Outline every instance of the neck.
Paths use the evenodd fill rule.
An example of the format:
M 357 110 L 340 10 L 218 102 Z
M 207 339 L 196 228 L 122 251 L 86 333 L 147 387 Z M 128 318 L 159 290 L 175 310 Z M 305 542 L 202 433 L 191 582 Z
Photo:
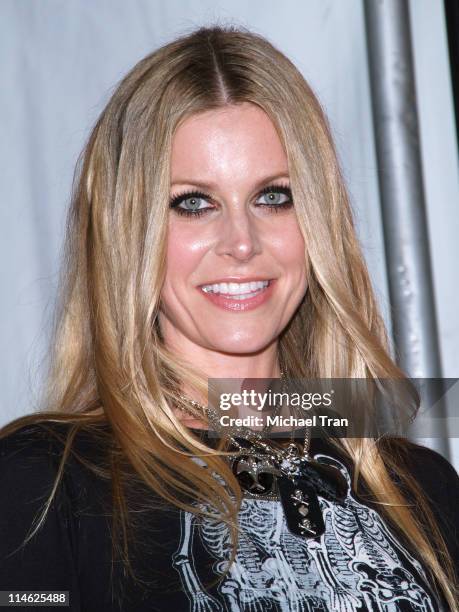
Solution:
M 165 339 L 167 348 L 185 362 L 202 373 L 205 377 L 220 380 L 224 388 L 227 379 L 229 388 L 222 391 L 237 392 L 233 379 L 239 379 L 243 385 L 244 379 L 266 379 L 281 378 L 281 368 L 279 362 L 277 340 L 273 342 L 258 353 L 242 354 L 220 353 L 190 342 L 188 338 L 182 336 L 178 337 L 169 333 Z M 208 404 L 207 396 L 204 396 L 184 381 L 180 390 L 180 394 L 204 406 Z M 200 429 L 207 428 L 207 424 L 188 414 L 178 411 L 176 415 L 188 427 Z M 253 385 L 248 382 L 249 387 Z

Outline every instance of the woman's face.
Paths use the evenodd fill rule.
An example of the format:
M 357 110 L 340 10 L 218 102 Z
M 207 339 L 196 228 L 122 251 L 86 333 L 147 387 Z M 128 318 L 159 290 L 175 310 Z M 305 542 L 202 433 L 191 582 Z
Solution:
M 274 126 L 269 118 L 258 106 L 244 103 L 202 113 L 189 118 L 177 129 L 173 140 L 171 162 L 171 199 L 175 201 L 169 212 L 167 267 L 159 318 L 162 333 L 168 346 L 172 347 L 185 357 L 198 357 L 199 352 L 210 365 L 214 356 L 259 354 L 277 347 L 277 338 L 286 326 L 303 298 L 307 289 L 306 278 L 305 247 L 291 199 L 287 158 Z

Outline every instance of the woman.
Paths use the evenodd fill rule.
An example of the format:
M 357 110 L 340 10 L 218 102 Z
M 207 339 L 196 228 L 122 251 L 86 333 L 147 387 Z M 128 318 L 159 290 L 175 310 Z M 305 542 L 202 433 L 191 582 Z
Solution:
M 324 525 L 320 537 L 292 533 L 279 500 L 251 498 L 228 457 L 229 441 L 209 439 L 207 408 L 207 378 L 378 378 L 405 379 L 389 355 L 386 335 L 353 226 L 350 208 L 327 124 L 319 104 L 297 69 L 265 39 L 241 29 L 213 27 L 200 29 L 165 46 L 139 62 L 122 81 L 95 126 L 85 150 L 70 211 L 62 283 L 48 386 L 42 413 L 24 417 L 2 429 L 0 589 L 69 591 L 71 610 L 456 610 L 457 515 L 447 501 L 459 492 L 459 479 L 451 465 L 438 454 L 400 439 L 350 439 L 312 440 L 310 450 L 319 464 L 334 467 L 345 481 L 346 495 L 336 503 L 318 491 L 316 508 Z

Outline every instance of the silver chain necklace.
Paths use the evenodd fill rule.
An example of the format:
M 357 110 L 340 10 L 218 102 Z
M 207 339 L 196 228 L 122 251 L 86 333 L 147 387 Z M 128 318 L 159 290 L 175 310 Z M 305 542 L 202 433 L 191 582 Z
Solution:
M 339 470 L 319 463 L 310 457 L 311 427 L 306 427 L 301 451 L 293 440 L 293 431 L 291 435 L 291 441 L 286 448 L 272 439 L 268 441 L 265 437 L 271 430 L 265 426 L 260 433 L 244 427 L 231 428 L 231 433 L 226 436 L 236 451 L 233 457 L 228 457 L 233 472 L 239 483 L 245 498 L 269 501 L 281 501 L 289 530 L 293 533 L 308 538 L 317 538 L 324 532 L 325 527 L 317 494 L 329 499 L 342 501 L 346 495 L 347 485 Z M 218 428 L 218 414 L 212 407 L 203 405 L 187 396 L 179 395 L 184 404 L 179 407 L 195 418 L 207 414 L 211 422 Z M 285 375 L 281 370 L 281 380 L 284 389 Z

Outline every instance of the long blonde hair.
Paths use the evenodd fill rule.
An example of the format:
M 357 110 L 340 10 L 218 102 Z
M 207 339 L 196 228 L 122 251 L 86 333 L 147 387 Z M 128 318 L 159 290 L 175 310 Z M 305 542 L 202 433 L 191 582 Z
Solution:
M 286 150 L 297 219 L 304 237 L 310 269 L 306 296 L 278 342 L 279 360 L 288 376 L 302 378 L 406 378 L 389 355 L 388 341 L 355 231 L 349 202 L 327 122 L 320 104 L 296 67 L 264 38 L 239 27 L 203 27 L 166 45 L 140 61 L 121 82 L 97 122 L 78 165 L 69 215 L 48 382 L 39 414 L 21 418 L 2 430 L 4 436 L 20 425 L 41 419 L 72 423 L 62 462 L 71 453 L 71 442 L 79 428 L 95 429 L 101 421 L 108 423 L 116 448 L 110 466 L 118 528 L 127 565 L 129 511 L 123 492 L 122 456 L 151 489 L 167 502 L 191 512 L 207 514 L 225 521 L 232 531 L 234 557 L 237 541 L 237 514 L 241 501 L 240 488 L 219 450 L 203 444 L 173 415 L 171 403 L 180 404 L 178 381 L 185 380 L 206 396 L 207 378 L 165 347 L 158 325 L 158 310 L 164 275 L 169 202 L 171 141 L 179 124 L 195 113 L 246 102 L 256 104 L 269 115 Z M 411 542 L 450 605 L 455 610 L 454 568 L 432 514 L 419 487 L 401 461 L 402 452 L 389 451 L 382 442 L 367 438 L 334 441 L 349 457 L 355 466 L 353 488 L 362 478 L 390 522 Z M 415 495 L 424 521 L 420 521 L 388 473 L 391 469 Z M 201 455 L 210 469 L 204 471 L 191 457 Z M 221 475 L 223 483 L 212 476 L 212 471 Z

